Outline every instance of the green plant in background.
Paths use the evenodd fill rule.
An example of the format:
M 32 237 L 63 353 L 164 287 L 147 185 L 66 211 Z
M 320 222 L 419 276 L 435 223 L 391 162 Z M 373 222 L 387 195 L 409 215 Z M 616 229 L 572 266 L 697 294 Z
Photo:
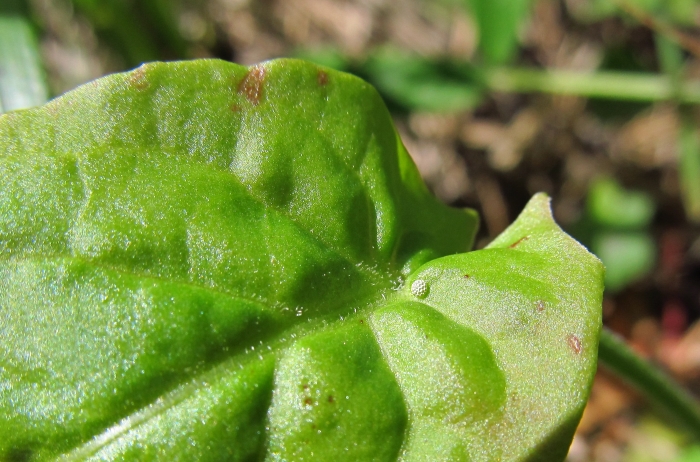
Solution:
M 186 43 L 178 29 L 171 2 L 167 0 L 144 0 L 132 3 L 119 0 L 70 0 L 77 12 L 84 14 L 100 35 L 117 50 L 124 59 L 127 66 L 134 67 L 144 62 L 162 59 L 186 56 Z
M 656 207 L 651 198 L 643 191 L 630 191 L 623 189 L 613 178 L 599 178 L 590 186 L 587 201 L 587 214 L 592 223 L 591 249 L 602 261 L 606 267 L 605 282 L 606 289 L 615 292 L 625 287 L 630 283 L 648 274 L 655 264 L 656 246 L 648 228 L 654 215 Z
M 523 24 L 527 20 L 531 0 L 497 0 L 493 1 L 479 0 L 471 0 L 467 4 L 478 27 L 478 45 L 485 63 L 491 65 L 501 65 L 509 63 L 515 58 L 519 43 L 518 34 Z
M 486 249 L 469 253 L 477 223 L 473 212 L 446 208 L 429 195 L 393 128 L 390 117 L 373 88 L 355 77 L 296 61 L 281 60 L 248 68 L 217 61 L 145 65 L 130 73 L 103 78 L 36 109 L 6 114 L 0 120 L 0 296 L 3 354 L 0 373 L 0 454 L 6 459 L 137 460 L 181 458 L 191 460 L 242 460 L 266 454 L 271 460 L 562 460 L 566 454 L 595 373 L 602 290 L 602 264 L 554 224 L 545 195 L 535 196 L 517 221 Z
M 0 6 L 0 112 L 9 111 L 43 104 L 49 98 L 47 90 L 36 38 L 27 17 L 23 2 L 12 0 L 5 0 Z

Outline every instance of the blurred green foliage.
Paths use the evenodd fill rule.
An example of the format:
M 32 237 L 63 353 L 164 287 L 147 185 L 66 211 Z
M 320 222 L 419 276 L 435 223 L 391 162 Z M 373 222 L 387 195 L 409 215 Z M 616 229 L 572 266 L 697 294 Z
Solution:
M 34 29 L 28 19 L 27 5 L 19 0 L 3 0 L 0 4 L 0 112 L 14 110 L 43 104 L 48 98 L 48 93 Z
M 509 63 L 515 58 L 519 43 L 518 34 L 528 16 L 531 0 L 470 0 L 468 4 L 478 28 L 480 50 L 485 63 L 495 65 L 501 65 Z
M 587 203 L 587 209 L 593 219 L 602 226 L 613 229 L 624 230 L 634 230 L 645 229 L 650 224 L 655 212 L 654 202 L 648 194 L 644 192 L 624 189 L 618 182 L 611 178 L 600 178 L 590 185 Z
M 570 7 L 577 20 L 584 22 L 598 22 L 611 17 L 621 17 L 626 20 L 630 20 L 629 14 L 631 10 L 637 12 L 651 12 L 660 17 L 680 25 L 693 25 L 695 10 L 698 4 L 697 0 L 592 0 L 581 2 L 571 2 Z
M 167 0 L 142 0 L 138 1 L 116 0 L 71 0 L 76 10 L 87 18 L 104 40 L 111 44 L 124 58 L 128 67 L 135 67 L 144 62 L 168 59 L 183 59 L 188 57 L 186 43 L 177 27 L 176 12 L 179 2 Z
M 443 60 L 432 60 L 389 49 L 382 49 L 370 56 L 360 69 L 388 99 L 408 110 L 441 111 L 458 111 L 472 109 L 482 101 L 482 85 L 479 85 L 478 70 L 465 61 Z
M 700 223 L 700 136 L 694 118 L 686 112 L 683 115 L 682 124 L 679 136 L 679 153 L 680 155 L 678 168 L 679 172 L 682 191 L 682 195 L 688 219 L 696 223 Z
M 607 290 L 615 292 L 648 274 L 654 266 L 656 253 L 656 245 L 649 231 L 649 226 L 656 211 L 656 206 L 648 194 L 641 191 L 626 190 L 612 178 L 600 178 L 591 184 L 587 199 L 587 213 L 592 225 L 591 249 L 603 262 L 606 267 L 605 284 Z

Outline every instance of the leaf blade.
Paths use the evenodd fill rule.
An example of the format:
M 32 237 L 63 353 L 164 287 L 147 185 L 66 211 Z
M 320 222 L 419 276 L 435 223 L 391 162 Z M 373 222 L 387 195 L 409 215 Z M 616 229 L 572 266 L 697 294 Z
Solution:
M 290 332 L 363 308 L 395 283 L 408 263 L 469 248 L 474 235 L 475 215 L 446 208 L 430 196 L 392 127 L 385 107 L 372 88 L 357 78 L 298 62 L 284 60 L 247 68 L 217 61 L 147 65 L 127 74 L 111 76 L 76 90 L 42 108 L 0 118 L 0 172 L 5 181 L 0 192 L 0 249 L 6 283 L 0 288 L 3 310 L 3 336 L 22 343 L 3 363 L 3 381 L 17 381 L 18 386 L 3 389 L 3 414 L 21 419 L 14 425 L 0 425 L 3 441 L 0 453 L 31 447 L 47 457 L 97 437 L 151 403 L 222 364 L 260 344 L 285 350 Z M 22 369 L 46 371 L 41 377 L 20 379 Z M 54 411 L 36 414 L 46 399 Z M 149 428 L 150 417 L 138 427 Z
M 437 311 L 456 324 L 468 327 L 485 340 L 505 378 L 506 396 L 496 428 L 488 433 L 494 447 L 484 448 L 465 439 L 464 444 L 471 457 L 486 461 L 500 456 L 499 450 L 514 460 L 563 460 L 586 401 L 596 368 L 597 347 L 601 324 L 602 285 L 603 267 L 599 260 L 561 230 L 553 221 L 547 195 L 539 194 L 533 197 L 516 221 L 484 250 L 439 258 L 425 265 L 407 279 L 402 296 L 416 301 L 409 288 L 415 280 L 423 280 L 429 287 L 429 294 L 419 301 Z M 527 422 L 527 434 L 523 434 L 523 422 Z M 471 375 L 477 374 L 478 368 L 473 368 Z
M 0 455 L 27 450 L 36 458 L 158 460 L 164 448 L 201 458 L 191 440 L 242 461 L 251 454 L 275 460 L 313 454 L 346 460 L 474 456 L 478 461 L 499 454 L 525 454 L 562 427 L 542 427 L 534 437 L 512 433 L 513 422 L 527 413 L 510 412 L 502 387 L 518 380 L 517 354 L 506 365 L 477 319 L 467 322 L 447 305 L 426 303 L 443 290 L 435 286 L 424 303 L 414 303 L 410 287 L 419 266 L 476 262 L 490 279 L 503 272 L 515 282 L 493 286 L 492 303 L 553 298 L 557 289 L 536 238 L 522 242 L 535 256 L 505 248 L 460 255 L 473 241 L 476 219 L 472 212 L 448 209 L 431 197 L 396 134 L 385 107 L 372 88 L 355 77 L 295 61 L 281 60 L 247 68 L 215 61 L 157 64 L 95 82 L 41 108 L 0 117 L 0 195 L 0 271 L 9 284 L 0 285 L 1 333 L 21 347 L 2 346 L 0 377 L 0 406 L 10 425 L 0 425 Z M 426 333 L 426 358 L 455 379 L 448 388 L 399 357 L 406 332 Z M 502 240 L 525 228 L 566 241 L 545 209 L 533 207 Z M 511 426 L 490 446 L 464 441 L 504 424 L 502 415 L 510 416 Z M 449 418 L 442 449 L 419 441 L 433 430 L 443 428 L 442 414 Z M 537 273 L 525 286 L 518 282 L 527 272 L 508 269 L 522 259 Z M 505 255 L 510 252 L 490 271 L 482 255 Z M 586 377 L 580 373 L 570 388 L 586 391 Z M 589 337 L 581 337 L 586 364 L 590 366 Z M 468 375 L 474 368 L 491 371 L 477 380 Z M 568 407 L 559 422 L 577 417 Z M 317 427 L 289 427 L 297 420 Z M 555 336 L 556 351 L 561 351 L 561 338 Z

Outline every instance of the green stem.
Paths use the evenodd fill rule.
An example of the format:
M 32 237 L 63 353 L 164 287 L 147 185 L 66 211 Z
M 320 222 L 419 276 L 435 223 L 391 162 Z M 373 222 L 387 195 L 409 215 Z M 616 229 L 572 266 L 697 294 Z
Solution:
M 624 380 L 640 392 L 670 418 L 686 429 L 691 436 L 700 441 L 700 406 L 695 398 L 660 370 L 641 358 L 613 333 L 604 329 L 601 335 L 599 347 L 599 359 L 603 366 Z
M 556 70 L 546 70 L 519 68 L 498 68 L 489 70 L 484 73 L 485 85 L 493 91 L 528 93 L 533 92 L 623 100 L 652 101 L 674 100 L 681 103 L 692 104 L 700 104 L 700 81 L 684 82 L 679 85 L 667 76 L 651 74 L 603 71 L 587 72 L 579 72 Z

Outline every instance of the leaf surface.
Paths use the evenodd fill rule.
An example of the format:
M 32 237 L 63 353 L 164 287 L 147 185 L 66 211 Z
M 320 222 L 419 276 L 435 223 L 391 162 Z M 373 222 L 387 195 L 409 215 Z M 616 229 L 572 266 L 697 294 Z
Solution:
M 461 377 L 461 386 L 470 396 L 479 396 L 479 403 L 470 405 L 482 412 L 464 410 L 464 417 L 453 424 L 441 415 L 436 433 L 468 434 L 455 449 L 460 454 L 465 447 L 472 460 L 564 460 L 585 404 L 596 367 L 598 339 L 600 335 L 603 267 L 599 260 L 560 229 L 552 219 L 548 196 L 540 194 L 534 196 L 517 220 L 484 250 L 449 256 L 429 262 L 408 278 L 402 291 L 413 311 L 423 311 L 470 332 L 449 337 L 467 339 L 471 336 L 487 341 L 486 346 L 479 346 L 477 342 L 464 349 L 461 357 L 480 357 L 483 364 L 453 369 L 439 375 Z M 415 284 L 418 279 L 428 288 L 424 297 L 415 297 Z M 450 453 L 436 452 L 432 460 L 457 460 Z M 378 312 L 405 311 L 406 305 L 400 303 Z M 480 383 L 476 371 L 488 372 L 490 383 Z M 459 358 L 460 354 L 449 352 L 444 358 Z M 379 327 L 382 318 L 376 318 L 379 332 L 392 328 Z M 480 415 L 481 421 L 471 421 L 473 414 Z M 395 369 L 400 382 L 402 367 Z M 470 403 L 465 399 L 455 399 L 451 402 Z M 395 354 L 410 356 L 405 350 Z M 415 305 L 416 298 L 420 298 L 420 306 Z M 480 390 L 472 394 L 469 387 Z M 447 328 L 438 330 L 444 336 Z M 412 409 L 410 397 L 407 408 Z
M 548 448 L 563 457 L 586 398 L 594 370 L 602 291 L 600 263 L 553 224 L 545 196 L 537 196 L 522 216 L 489 250 L 468 253 L 477 226 L 474 212 L 447 208 L 431 197 L 396 134 L 383 103 L 371 87 L 355 77 L 294 60 L 277 60 L 248 68 L 218 61 L 151 64 L 90 83 L 37 109 L 5 114 L 0 122 L 0 460 L 50 460 L 523 460 Z M 411 290 L 416 278 L 425 282 L 424 291 Z

